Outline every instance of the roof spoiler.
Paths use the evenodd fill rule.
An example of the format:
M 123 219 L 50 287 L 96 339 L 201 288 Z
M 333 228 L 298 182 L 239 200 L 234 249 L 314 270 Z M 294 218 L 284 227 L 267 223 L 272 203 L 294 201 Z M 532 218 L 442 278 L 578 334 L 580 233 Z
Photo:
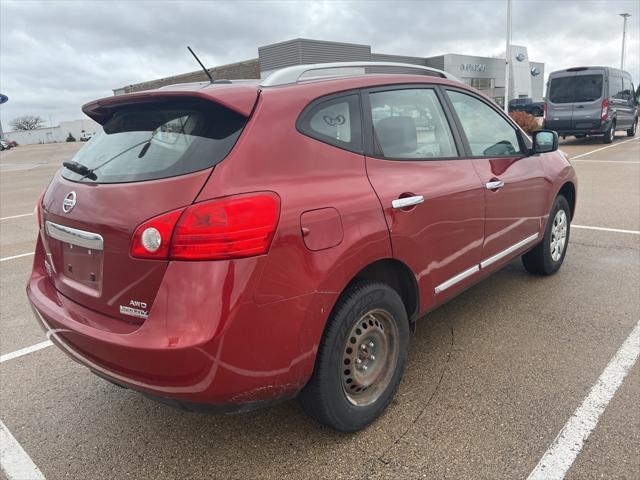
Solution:
M 213 102 L 223 106 L 245 117 L 249 117 L 257 100 L 259 92 L 255 85 L 244 84 L 240 85 L 227 85 L 223 84 L 215 87 L 197 90 L 154 90 L 109 97 L 89 102 L 82 107 L 82 111 L 93 120 L 103 125 L 112 115 L 116 109 L 126 105 L 132 105 L 148 103 L 155 103 L 194 99 Z

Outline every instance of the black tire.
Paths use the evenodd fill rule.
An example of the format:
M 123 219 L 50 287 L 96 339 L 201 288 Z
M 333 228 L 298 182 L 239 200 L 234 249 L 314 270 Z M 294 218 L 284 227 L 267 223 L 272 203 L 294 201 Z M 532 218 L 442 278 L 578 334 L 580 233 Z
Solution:
M 306 413 L 321 423 L 340 431 L 351 432 L 364 428 L 378 417 L 386 408 L 392 399 L 400 383 L 408 355 L 409 324 L 405 307 L 397 292 L 384 283 L 368 281 L 354 283 L 340 297 L 327 323 L 318 351 L 313 375 L 298 397 L 298 401 Z M 365 316 L 369 312 L 387 312 L 390 319 L 394 323 L 397 345 L 394 356 L 395 368 L 387 355 L 382 356 L 386 361 L 372 366 L 371 373 L 382 370 L 386 381 L 373 384 L 362 390 L 362 395 L 372 395 L 364 392 L 370 387 L 375 394 L 377 384 L 379 393 L 372 397 L 372 403 L 365 405 L 354 404 L 347 396 L 346 389 L 353 388 L 354 379 L 346 373 L 354 369 L 351 375 L 355 376 L 355 362 L 363 363 L 360 357 L 362 344 L 360 340 L 370 345 L 364 325 L 358 325 L 365 319 L 377 318 Z M 358 359 L 352 362 L 347 353 L 352 343 L 356 349 L 351 349 L 350 355 L 357 355 Z M 373 322 L 369 322 L 372 334 L 380 331 Z M 356 341 L 354 329 L 364 332 Z M 388 327 L 387 334 L 393 329 Z
M 532 112 L 532 115 L 537 117 L 542 116 L 542 112 L 543 113 L 541 109 L 536 107 L 537 108 L 533 108 L 531 114 Z
M 527 271 L 533 274 L 542 275 L 551 275 L 558 271 L 563 262 L 568 246 L 570 234 L 571 212 L 568 202 L 564 196 L 558 195 L 555 200 L 550 213 L 542 242 L 521 257 L 524 266 Z M 554 233 L 552 233 L 555 219 L 559 211 L 563 211 L 566 223 L 566 234 L 559 258 L 554 259 L 552 253 Z
M 616 127 L 615 121 L 612 121 L 612 122 L 609 128 L 605 133 L 603 137 L 603 143 L 608 144 L 612 143 L 615 137 L 615 125 Z
M 574 136 L 576 137 L 574 138 L 579 139 L 583 139 L 587 136 L 584 134 L 578 134 Z
M 637 129 L 638 121 L 638 117 L 636 117 L 634 122 L 631 128 L 626 131 L 628 137 L 634 137 L 636 133 Z

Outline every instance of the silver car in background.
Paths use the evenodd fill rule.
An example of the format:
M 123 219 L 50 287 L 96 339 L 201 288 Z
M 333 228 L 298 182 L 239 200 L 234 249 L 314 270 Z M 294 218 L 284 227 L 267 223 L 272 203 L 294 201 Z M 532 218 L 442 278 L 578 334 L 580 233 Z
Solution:
M 612 143 L 616 131 L 626 131 L 628 136 L 635 136 L 638 122 L 638 102 L 631 76 L 628 72 L 608 67 L 591 66 L 593 67 L 576 67 L 550 73 L 547 85 L 544 122 L 544 128 L 554 130 L 565 139 L 569 134 L 581 139 L 587 136 L 603 136 L 603 143 Z

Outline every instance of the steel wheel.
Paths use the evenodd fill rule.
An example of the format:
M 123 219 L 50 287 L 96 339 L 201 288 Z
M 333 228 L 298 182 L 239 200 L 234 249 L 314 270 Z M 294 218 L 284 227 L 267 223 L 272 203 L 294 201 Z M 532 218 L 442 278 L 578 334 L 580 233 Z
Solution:
M 560 209 L 556 214 L 553 221 L 551 232 L 550 247 L 551 245 L 551 257 L 554 262 L 558 262 L 560 259 L 565 248 L 567 232 L 567 217 L 564 210 Z
M 375 402 L 387 388 L 395 372 L 399 353 L 399 333 L 395 322 L 387 310 L 377 309 L 368 312 L 359 319 L 352 329 L 343 348 L 343 363 L 341 370 L 343 392 L 350 403 L 357 406 L 366 406 Z

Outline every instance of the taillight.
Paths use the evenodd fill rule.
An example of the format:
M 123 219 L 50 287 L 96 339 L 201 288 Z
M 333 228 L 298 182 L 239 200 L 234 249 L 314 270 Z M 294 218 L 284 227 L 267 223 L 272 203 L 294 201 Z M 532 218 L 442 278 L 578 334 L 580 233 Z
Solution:
M 184 208 L 161 215 L 145 222 L 138 227 L 135 231 L 131 248 L 131 255 L 137 258 L 160 259 L 167 259 L 168 257 L 171 239 L 176 223 L 185 209 Z
M 176 227 L 172 241 L 170 257 L 174 259 L 187 260 L 209 260 L 248 257 L 267 253 L 277 226 L 279 215 L 279 199 L 275 194 L 261 193 L 229 197 L 192 205 L 184 212 Z
M 543 122 L 546 121 L 547 117 L 547 113 L 548 107 L 547 103 L 545 101 L 543 108 Z
M 608 116 L 608 112 L 609 104 L 608 99 L 604 99 L 602 102 L 601 119 L 602 120 L 607 120 Z
M 279 198 L 273 193 L 257 193 L 252 194 L 232 196 L 200 203 L 156 217 L 140 225 L 135 232 L 131 249 L 131 255 L 138 258 L 188 260 L 215 260 L 248 257 L 267 253 L 277 226 L 280 206 Z

